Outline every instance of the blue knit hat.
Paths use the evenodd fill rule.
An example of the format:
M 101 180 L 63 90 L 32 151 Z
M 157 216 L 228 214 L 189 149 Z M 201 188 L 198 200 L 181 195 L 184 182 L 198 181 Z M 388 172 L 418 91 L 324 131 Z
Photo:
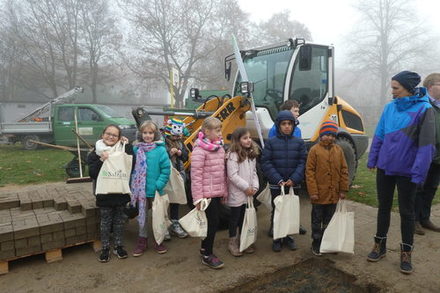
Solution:
M 392 79 L 398 82 L 406 89 L 411 93 L 414 93 L 416 86 L 420 83 L 421 79 L 420 75 L 414 72 L 408 71 L 403 71 L 393 76 Z

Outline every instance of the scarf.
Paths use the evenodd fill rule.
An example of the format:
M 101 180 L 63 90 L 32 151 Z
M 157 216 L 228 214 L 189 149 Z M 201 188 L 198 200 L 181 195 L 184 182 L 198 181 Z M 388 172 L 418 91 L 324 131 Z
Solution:
M 132 194 L 131 199 L 131 204 L 134 206 L 138 205 L 139 212 L 138 219 L 139 224 L 143 227 L 145 223 L 146 219 L 146 190 L 147 162 L 147 153 L 155 148 L 156 148 L 156 143 L 152 142 L 153 143 L 138 143 L 138 150 L 136 154 L 136 161 L 134 169 L 131 178 L 131 190 Z
M 223 141 L 220 139 L 221 140 L 212 141 L 205 137 L 204 133 L 201 130 L 198 134 L 198 138 L 196 141 L 196 145 L 201 147 L 205 150 L 210 151 L 216 151 L 223 145 Z

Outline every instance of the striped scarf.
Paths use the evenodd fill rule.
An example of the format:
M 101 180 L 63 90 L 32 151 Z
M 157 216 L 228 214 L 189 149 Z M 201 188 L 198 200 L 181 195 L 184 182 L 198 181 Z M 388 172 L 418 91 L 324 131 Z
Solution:
M 134 206 L 138 205 L 139 212 L 138 219 L 139 224 L 143 227 L 146 220 L 146 213 L 145 209 L 146 203 L 146 186 L 147 168 L 148 170 L 147 161 L 147 153 L 155 148 L 156 148 L 156 143 L 152 142 L 153 143 L 138 143 L 138 149 L 136 155 L 136 161 L 135 166 L 133 172 L 131 176 L 131 190 L 132 194 L 131 199 L 131 204 Z
M 196 145 L 201 147 L 206 150 L 211 151 L 217 151 L 223 144 L 223 140 L 212 141 L 205 137 L 204 133 L 201 130 L 198 134 L 198 138 L 196 141 Z

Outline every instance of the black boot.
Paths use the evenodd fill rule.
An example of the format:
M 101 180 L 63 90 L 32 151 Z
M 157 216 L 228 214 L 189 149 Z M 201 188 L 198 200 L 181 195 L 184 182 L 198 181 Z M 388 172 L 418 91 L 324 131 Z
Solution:
M 375 236 L 374 239 L 375 243 L 372 251 L 368 254 L 367 259 L 368 261 L 372 262 L 376 262 L 386 256 L 386 238 L 388 237 L 381 237 Z
M 413 246 L 408 244 L 401 243 L 400 246 L 401 246 L 400 265 L 400 271 L 405 274 L 410 274 L 414 271 L 413 270 L 411 259 L 411 255 L 413 248 Z

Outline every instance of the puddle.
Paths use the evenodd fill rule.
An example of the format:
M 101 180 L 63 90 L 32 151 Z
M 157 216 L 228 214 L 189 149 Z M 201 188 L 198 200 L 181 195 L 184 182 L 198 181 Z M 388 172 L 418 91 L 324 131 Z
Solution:
M 352 275 L 343 272 L 335 268 L 329 260 L 312 258 L 294 266 L 286 267 L 275 272 L 259 276 L 252 280 L 230 289 L 223 291 L 223 293 L 264 292 L 302 292 L 306 293 L 315 292 L 336 292 L 340 293 L 347 292 L 381 292 L 380 288 L 372 284 L 367 285 L 363 287 L 355 284 L 356 278 Z

